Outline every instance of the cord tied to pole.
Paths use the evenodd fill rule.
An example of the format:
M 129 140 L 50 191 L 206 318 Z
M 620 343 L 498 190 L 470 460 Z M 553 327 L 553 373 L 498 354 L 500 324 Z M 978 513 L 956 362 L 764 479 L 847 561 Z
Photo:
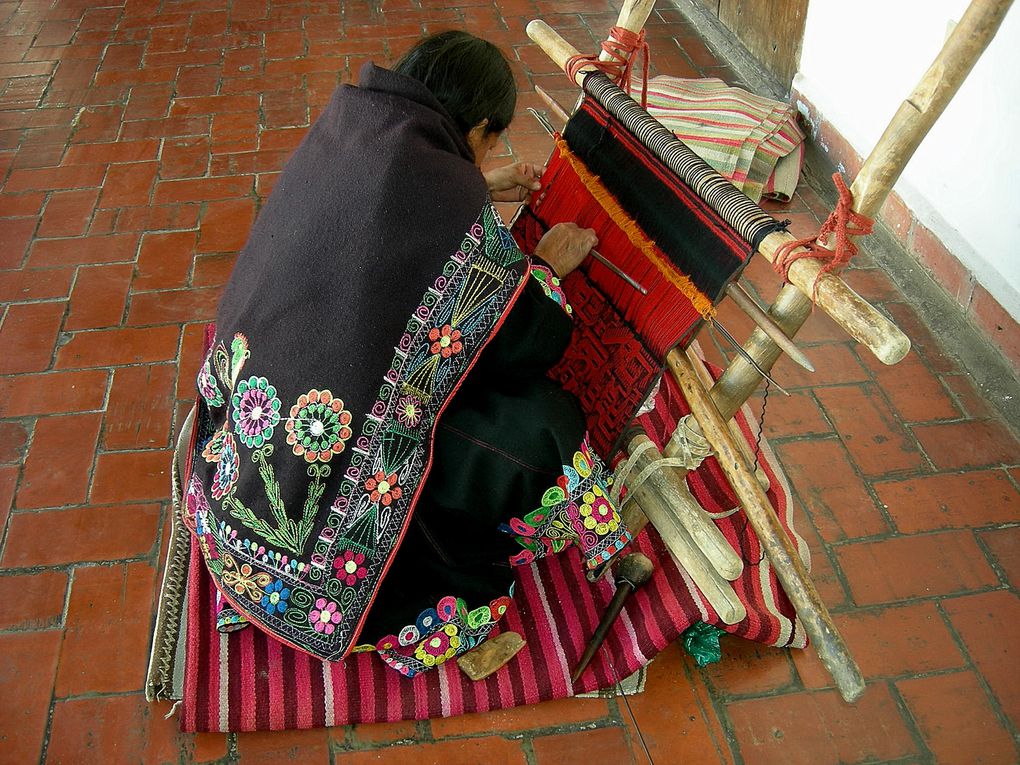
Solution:
M 874 220 L 853 210 L 853 196 L 839 172 L 831 176 L 839 194 L 839 200 L 816 236 L 787 242 L 777 249 L 773 267 L 785 281 L 789 281 L 788 272 L 793 263 L 802 258 L 811 258 L 826 261 L 814 283 L 815 297 L 817 293 L 818 279 L 822 274 L 842 270 L 859 251 L 852 238 L 872 233 Z M 834 249 L 821 244 L 831 233 L 834 237 Z M 806 249 L 800 252 L 792 252 L 800 246 Z
M 573 81 L 580 70 L 586 66 L 591 65 L 600 70 L 624 91 L 630 94 L 633 71 L 633 66 L 639 54 L 642 56 L 641 105 L 647 107 L 647 87 L 649 64 L 649 46 L 645 38 L 645 29 L 635 32 L 615 25 L 610 32 L 609 38 L 601 43 L 601 49 L 611 57 L 609 61 L 599 61 L 599 54 L 574 56 L 568 59 L 564 67 L 567 76 Z

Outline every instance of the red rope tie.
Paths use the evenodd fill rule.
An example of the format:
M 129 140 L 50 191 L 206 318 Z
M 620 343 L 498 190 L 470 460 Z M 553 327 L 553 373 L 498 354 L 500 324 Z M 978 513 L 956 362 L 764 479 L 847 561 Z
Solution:
M 643 56 L 641 107 L 647 107 L 647 85 L 649 65 L 649 46 L 645 39 L 644 29 L 637 33 L 615 25 L 611 30 L 609 38 L 601 44 L 601 49 L 612 57 L 610 61 L 599 61 L 599 54 L 572 56 L 566 63 L 564 69 L 569 78 L 574 82 L 579 71 L 586 66 L 591 65 L 602 72 L 626 92 L 630 93 L 633 64 L 639 53 Z
M 852 237 L 870 234 L 873 228 L 873 220 L 853 210 L 853 196 L 838 171 L 832 177 L 839 194 L 839 201 L 816 236 L 784 243 L 777 250 L 773 267 L 787 282 L 790 267 L 799 259 L 810 258 L 826 261 L 814 283 L 815 298 L 819 280 L 823 274 L 840 270 L 858 253 L 857 245 L 852 241 Z M 831 249 L 819 243 L 831 234 L 835 236 L 835 248 Z M 806 251 L 792 252 L 799 247 L 804 247 Z

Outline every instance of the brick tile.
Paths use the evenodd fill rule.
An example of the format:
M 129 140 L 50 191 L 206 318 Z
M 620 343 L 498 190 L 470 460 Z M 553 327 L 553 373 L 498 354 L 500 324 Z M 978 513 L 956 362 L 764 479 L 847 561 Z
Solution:
M 856 610 L 834 616 L 834 621 L 867 680 L 904 676 L 965 667 L 965 659 L 935 605 L 929 602 L 878 609 Z M 791 652 L 805 688 L 833 687 L 833 682 L 810 647 L 808 650 Z
M 0 360 L 0 374 L 6 374 L 41 371 L 49 368 L 51 359 L 65 309 L 66 302 L 48 302 L 44 303 L 18 304 L 9 306 L 0 329 L 0 345 L 4 350 Z
M 55 372 L 33 375 L 22 375 L 0 378 L 0 417 L 16 417 L 92 410 L 102 408 L 105 401 L 108 375 L 106 371 L 91 370 L 76 372 Z
M 0 463 L 20 463 L 24 456 L 23 452 L 28 439 L 28 433 L 24 425 L 18 422 L 0 422 Z M 1 378 L 0 384 L 8 380 L 13 378 Z
M 131 762 L 157 763 L 178 762 L 179 750 L 175 728 L 177 720 L 163 720 L 160 713 L 164 705 L 149 705 L 141 694 L 124 695 L 59 701 L 55 704 L 46 764 L 51 765 L 70 765 L 82 762 Z
M 780 690 L 789 690 L 794 681 L 793 669 L 789 661 L 790 652 L 727 635 L 721 638 L 723 661 L 705 667 L 701 672 L 710 682 L 714 693 L 727 697 L 755 695 L 762 695 Z
M 70 340 L 58 353 L 56 366 L 61 369 L 120 365 L 164 361 L 175 359 L 177 350 L 178 330 L 176 326 L 110 329 L 75 333 Z
M 883 534 L 889 531 L 889 526 L 855 472 L 841 444 L 835 439 L 790 442 L 775 445 L 776 452 L 795 490 L 804 502 L 812 520 L 822 538 L 829 542 L 845 539 Z
M 56 673 L 61 634 L 59 630 L 0 634 L 0 652 L 5 658 L 0 664 L 0 718 L 5 722 L 0 731 L 0 745 L 5 759 L 12 763 L 34 763 L 39 761 L 48 719 L 53 680 Z
M 657 762 L 669 762 L 673 757 L 673 753 L 682 751 L 689 762 L 708 763 L 731 763 L 733 758 L 703 680 L 704 672 L 693 669 L 693 661 L 684 657 L 679 642 L 666 647 L 648 667 L 645 691 L 629 698 L 630 704 L 652 758 Z M 638 735 L 627 717 L 629 738 L 635 751 L 639 751 Z M 724 646 L 724 653 L 729 660 L 732 644 Z M 639 754 L 636 761 L 643 762 L 643 755 Z
M 194 269 L 191 282 L 194 287 L 213 286 L 222 286 L 226 284 L 232 272 L 237 256 L 236 252 L 211 255 L 200 255 L 195 258 Z
M 900 532 L 909 533 L 947 528 L 965 528 L 1012 522 L 1020 517 L 1020 494 L 1003 472 L 997 471 L 977 471 L 959 474 L 928 475 L 910 479 L 874 483 L 874 489 Z
M 805 391 L 791 392 L 791 396 L 775 395 L 775 391 L 770 391 L 765 411 L 764 427 L 766 437 L 770 439 L 829 434 L 832 433 L 831 425 L 825 420 L 817 403 L 811 394 Z M 761 394 L 757 394 L 748 401 L 756 421 L 761 422 L 762 404 L 763 400 Z
M 156 160 L 159 153 L 159 141 L 155 139 L 142 139 L 138 140 L 124 140 L 102 143 L 92 143 L 73 145 L 68 147 L 63 164 L 117 164 L 142 162 Z
M 624 729 L 616 727 L 609 727 L 570 733 L 538 737 L 531 741 L 537 765 L 587 765 L 594 762 L 610 762 L 622 765 L 638 762 L 627 740 Z
M 209 166 L 210 140 L 208 136 L 191 136 L 169 139 L 164 141 L 160 167 L 160 179 L 168 179 L 200 178 L 206 174 Z
M 68 296 L 74 274 L 73 268 L 59 268 L 55 269 L 25 269 L 0 271 L 0 303 L 7 303 L 43 300 L 62 299 Z
M 155 162 L 140 162 L 127 164 L 112 165 L 109 169 L 100 202 L 101 207 L 107 208 L 132 206 L 149 204 L 151 192 L 159 164 Z
M 9 244 L 9 240 L 3 238 L 11 235 L 3 233 L 6 225 L 18 223 L 24 224 L 25 221 L 10 220 L 30 216 L 37 216 L 41 212 L 46 196 L 45 192 L 37 191 L 17 194 L 0 192 L 0 208 L 4 213 L 4 217 L 0 219 L 0 243 L 5 249 Z M 23 243 L 27 243 L 31 235 L 31 230 L 24 234 Z M 18 251 L 23 254 L 24 246 Z M 1 265 L 6 261 L 0 261 Z M 34 223 L 30 228 L 34 228 Z
M 1006 715 L 1013 721 L 1020 720 L 1020 675 L 1016 670 L 1018 663 L 1018 646 L 1016 641 L 1008 638 L 1014 632 L 1016 624 L 1020 623 L 1020 600 L 1013 592 L 998 591 L 943 601 L 943 606 L 954 628 L 960 636 L 977 670 L 986 680 Z
M 205 323 L 186 324 L 184 327 L 178 371 L 176 394 L 177 399 L 193 401 L 196 395 L 196 380 L 199 368 L 204 359 L 203 350 L 204 345 Z
M 24 218 L 8 218 L 0 219 L 0 268 L 17 268 L 22 262 L 28 245 L 32 238 L 39 220 L 33 216 Z M 0 199 L 6 207 L 12 197 L 5 195 Z
M 1012 526 L 1007 528 L 995 529 L 976 533 L 978 538 L 991 553 L 991 559 L 1005 574 L 1006 582 L 1016 589 L 1020 588 L 1020 527 Z
M 0 466 L 0 526 L 6 528 L 8 519 L 13 503 L 19 472 L 19 465 L 11 465 L 9 466 Z
M 139 658 L 145 655 L 149 640 L 149 624 L 156 574 L 148 563 L 131 563 L 107 567 L 81 568 L 75 570 L 67 613 L 65 632 L 55 686 L 55 697 L 101 692 L 122 692 L 140 690 L 144 682 L 145 665 Z M 102 646 L 103 661 L 95 661 L 96 646 Z
M 197 763 L 205 763 L 223 759 L 227 753 L 227 738 L 226 734 L 206 733 L 199 733 L 192 736 L 193 748 L 190 752 L 193 761 Z
M 842 577 L 837 571 L 833 562 L 833 555 L 822 541 L 813 523 L 806 523 L 798 519 L 807 515 L 798 501 L 795 507 L 796 528 L 799 534 L 807 543 L 810 554 L 810 569 L 811 577 L 823 601 L 831 609 L 847 608 L 851 602 L 848 590 Z
M 166 447 L 169 441 L 175 382 L 177 370 L 174 365 L 146 365 L 120 368 L 115 371 L 104 423 L 103 445 L 106 450 L 154 448 Z
M 861 605 L 881 603 L 962 592 L 996 586 L 999 579 L 985 560 L 970 531 L 948 531 L 919 536 L 901 537 L 874 542 L 861 542 L 836 548 L 836 556 L 850 586 L 855 602 Z
M 870 376 L 847 345 L 842 343 L 826 343 L 821 345 L 811 346 L 804 346 L 803 350 L 809 357 L 816 368 L 816 372 L 810 373 L 783 356 L 781 356 L 774 367 L 773 377 L 786 388 L 811 387 L 863 382 L 870 381 Z M 724 342 L 722 346 L 730 356 L 733 352 Z
M 926 367 L 917 354 L 909 354 L 900 362 L 892 366 L 885 365 L 869 352 L 863 350 L 860 355 L 865 366 L 869 367 L 876 382 L 890 401 L 894 409 L 905 422 L 929 422 L 934 420 L 959 418 L 961 413 L 938 378 Z
M 199 204 L 187 204 L 185 205 L 168 205 L 160 206 L 123 208 L 119 210 L 117 221 L 117 230 L 121 232 L 136 231 L 171 231 L 189 229 L 193 229 L 197 227 L 200 210 Z
M 741 701 L 729 705 L 727 709 L 743 761 L 751 765 L 774 763 L 785 765 L 817 765 L 821 763 L 884 762 L 919 754 L 909 730 L 885 684 L 872 684 L 856 704 L 848 705 L 833 691 L 808 692 Z
M 248 176 L 228 177 L 160 181 L 156 187 L 154 198 L 155 204 L 164 204 L 182 202 L 199 202 L 242 197 L 250 194 L 252 190 L 252 178 Z
M 896 684 L 929 747 L 939 765 L 973 765 L 1011 762 L 1020 759 L 1020 755 L 1012 738 L 1003 728 L 975 674 L 970 671 L 941 676 L 902 680 Z
M 1007 428 L 995 419 L 912 426 L 914 433 L 926 453 L 938 469 L 949 470 L 993 466 L 1002 464 L 1013 465 L 1020 463 L 1020 445 Z
M 91 236 L 79 238 L 36 240 L 31 249 L 28 263 L 34 267 L 125 262 L 134 261 L 139 238 L 137 234 L 116 234 L 108 236 Z
M 17 169 L 11 172 L 4 187 L 7 193 L 16 193 L 22 191 L 52 191 L 66 189 L 77 189 L 101 187 L 106 171 L 105 165 L 69 165 L 60 167 L 50 168 Z
M 876 387 L 869 385 L 820 389 L 815 392 L 823 408 L 835 426 L 855 463 L 866 476 L 878 476 L 901 470 L 911 470 L 924 466 L 924 461 L 909 433 L 895 418 Z
M 259 138 L 258 114 L 217 114 L 213 116 L 211 133 L 212 143 L 212 148 L 215 153 L 223 153 L 249 151 L 258 148 Z
M 248 234 L 255 217 L 255 206 L 253 198 L 230 200 L 209 203 L 202 218 L 198 249 L 199 253 L 230 252 L 240 251 L 247 240 Z
M 59 625 L 63 615 L 68 579 L 66 572 L 43 571 L 32 574 L 20 575 L 0 576 L 0 599 L 5 605 L 0 617 L 0 629 L 42 629 Z
M 3 566 L 9 568 L 59 565 L 82 562 L 98 562 L 140 557 L 150 552 L 156 539 L 161 511 L 159 504 L 89 507 L 16 514 L 12 516 L 2 562 Z
M 97 459 L 91 501 L 96 504 L 154 499 L 165 500 L 170 494 L 170 470 L 171 452 L 167 450 L 141 451 L 100 454 Z
M 329 762 L 328 730 L 324 729 L 305 730 L 267 731 L 237 734 L 237 748 L 242 763 L 295 762 Z M 344 757 L 338 757 L 339 762 L 344 762 Z
M 985 398 L 977 389 L 972 378 L 966 374 L 945 374 L 941 378 L 957 402 L 960 409 L 964 416 L 974 419 L 986 418 L 994 415 Z
M 922 225 L 915 223 L 913 233 L 911 247 L 912 252 L 931 274 L 935 280 L 958 304 L 965 306 L 969 304 L 973 288 L 973 277 L 970 272 L 942 243 L 932 232 Z
M 885 270 L 878 268 L 862 268 L 850 270 L 844 273 L 844 280 L 860 295 L 873 305 L 893 300 L 902 300 L 902 295 L 898 288 L 892 281 Z M 861 355 L 872 355 L 866 352 Z
M 143 235 L 136 268 L 136 275 L 132 284 L 132 291 L 181 288 L 186 285 L 192 262 L 198 233 L 194 231 L 175 231 L 166 233 L 148 233 Z
M 177 95 L 184 97 L 206 96 L 213 95 L 216 91 L 220 78 L 220 67 L 215 65 L 204 65 L 200 66 L 182 67 L 175 81 L 175 87 Z
M 462 715 L 457 717 L 433 719 L 431 723 L 433 735 L 438 738 L 491 732 L 496 733 L 547 727 L 552 719 L 561 724 L 571 724 L 602 720 L 610 714 L 605 699 L 582 699 L 568 698 L 477 714 Z
M 981 284 L 975 284 L 972 300 L 969 307 L 969 314 L 988 339 L 999 349 L 1016 370 L 1020 371 L 1020 324 Z
M 119 264 L 95 266 L 86 266 L 79 268 L 74 288 L 71 295 L 69 313 L 64 325 L 65 331 L 121 326 L 127 298 L 127 294 L 134 268 L 130 263 Z
M 79 504 L 85 500 L 100 426 L 101 414 L 78 414 L 43 418 L 37 422 L 31 447 L 25 466 L 17 497 L 17 508 L 57 507 L 67 504 Z
M 404 720 L 400 721 L 371 724 L 361 724 L 350 726 L 356 746 L 360 744 L 380 745 L 385 744 L 406 743 L 418 738 L 417 725 L 414 720 Z M 346 737 L 348 727 L 331 728 L 331 739 L 342 745 Z
M 334 761 L 340 765 L 406 765 L 410 760 L 419 765 L 477 765 L 482 762 L 491 765 L 523 765 L 526 761 L 520 742 L 495 737 L 448 740 L 411 746 L 397 746 L 359 751 L 336 750 Z M 246 733 L 238 734 L 238 745 L 242 763 L 260 763 L 272 761 L 309 761 L 308 753 L 313 761 L 325 761 L 324 758 L 314 759 L 319 750 L 314 731 L 289 731 L 268 734 Z M 292 742 L 289 748 L 284 748 L 287 742 Z M 279 739 L 281 743 L 273 744 L 274 739 Z M 630 762 L 629 758 L 618 762 Z M 311 741 L 310 746 L 302 741 Z
M 210 321 L 214 319 L 222 290 L 217 288 L 194 288 L 169 291 L 135 293 L 132 297 L 126 323 L 133 326 L 146 326 L 158 324 L 179 323 L 194 321 Z
M 69 191 L 53 192 L 48 202 L 37 233 L 38 237 L 57 237 L 80 236 L 86 232 L 99 194 L 99 188 Z

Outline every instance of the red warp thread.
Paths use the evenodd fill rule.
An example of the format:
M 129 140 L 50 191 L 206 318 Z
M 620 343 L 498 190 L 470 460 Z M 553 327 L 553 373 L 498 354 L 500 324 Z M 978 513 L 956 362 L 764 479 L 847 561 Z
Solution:
M 833 174 L 832 178 L 839 194 L 839 201 L 816 236 L 784 243 L 777 250 L 773 267 L 787 282 L 789 270 L 793 263 L 802 258 L 812 258 L 826 261 L 814 283 L 815 299 L 819 280 L 823 274 L 841 269 L 857 254 L 858 249 L 851 237 L 871 234 L 874 220 L 853 210 L 853 197 L 839 172 Z M 831 249 L 818 242 L 834 233 L 836 249 Z M 799 247 L 805 247 L 804 251 L 793 253 Z
M 590 65 L 601 71 L 627 93 L 630 92 L 633 64 L 639 53 L 643 55 L 642 86 L 641 107 L 647 107 L 647 85 L 649 65 L 649 46 L 645 39 L 644 29 L 637 33 L 615 25 L 610 32 L 609 38 L 601 44 L 601 49 L 612 57 L 610 61 L 600 61 L 598 55 L 576 55 L 567 60 L 564 68 L 567 75 L 572 81 L 576 81 L 576 76 L 581 69 Z

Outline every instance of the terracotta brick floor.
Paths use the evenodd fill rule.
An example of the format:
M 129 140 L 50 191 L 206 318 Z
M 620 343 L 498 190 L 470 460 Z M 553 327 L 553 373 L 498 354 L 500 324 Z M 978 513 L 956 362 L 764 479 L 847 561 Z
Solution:
M 180 735 L 165 706 L 146 706 L 141 691 L 167 501 L 169 439 L 192 390 L 201 325 L 210 318 L 237 251 L 280 168 L 337 83 L 350 80 L 364 60 L 390 61 L 422 33 L 456 25 L 495 40 L 517 61 L 522 106 L 537 105 L 533 84 L 570 99 L 566 81 L 524 36 L 525 21 L 541 14 L 584 50 L 611 25 L 617 0 L 477 0 L 461 5 L 418 0 L 372 3 L 254 0 L 0 0 L 0 494 L 0 761 L 13 763 L 242 762 L 437 763 L 641 763 L 636 731 L 618 701 L 574 700 L 450 720 L 259 735 Z M 1020 696 L 1016 630 L 1020 626 L 1019 447 L 960 367 L 918 319 L 905 296 L 865 256 L 848 280 L 902 324 L 916 349 L 899 367 L 884 368 L 818 314 L 802 335 L 821 371 L 811 378 L 784 361 L 775 372 L 795 393 L 789 400 L 772 395 L 765 427 L 795 484 L 817 580 L 868 680 L 868 691 L 854 707 L 841 702 L 811 651 L 790 653 L 726 640 L 724 662 L 700 671 L 674 645 L 650 666 L 647 691 L 630 702 L 656 763 L 1016 763 Z M 673 10 L 662 10 L 647 25 L 658 72 L 734 77 Z M 550 142 L 525 114 L 507 135 L 504 155 L 541 160 Z M 806 187 L 787 209 L 797 231 L 809 231 L 827 211 Z M 775 284 L 762 262 L 749 271 L 755 285 Z M 742 332 L 748 323 L 724 308 L 723 320 Z

